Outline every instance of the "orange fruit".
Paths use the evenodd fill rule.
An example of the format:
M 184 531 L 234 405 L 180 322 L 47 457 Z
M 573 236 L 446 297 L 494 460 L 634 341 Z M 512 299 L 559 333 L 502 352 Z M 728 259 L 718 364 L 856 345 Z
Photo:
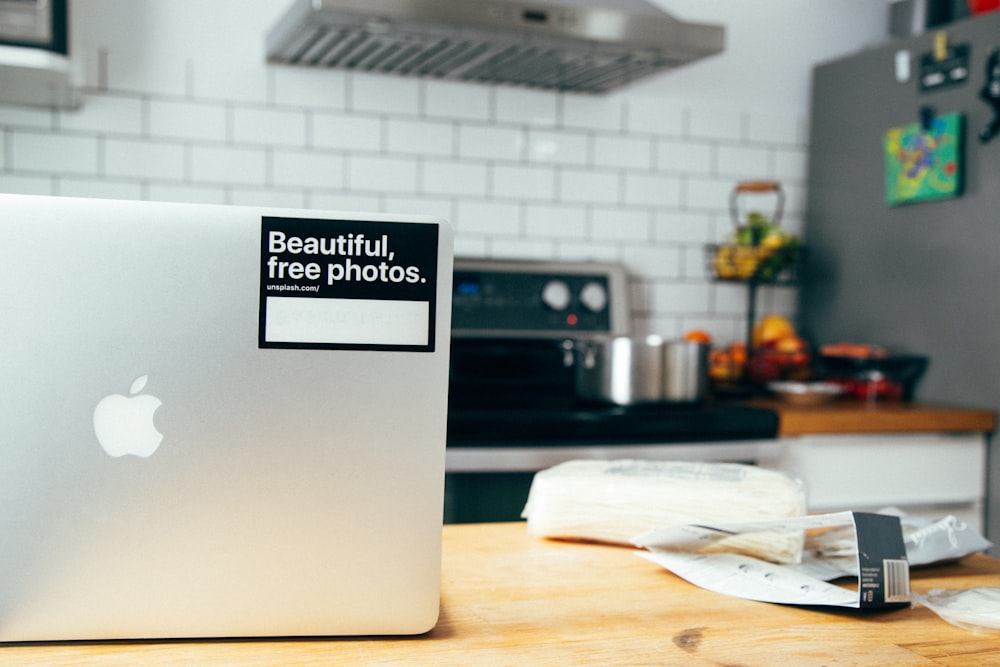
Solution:
M 752 332 L 752 344 L 754 348 L 774 343 L 780 340 L 797 336 L 794 327 L 789 320 L 782 316 L 774 314 L 766 316 L 756 323 Z
M 735 365 L 742 366 L 747 363 L 747 353 L 746 344 L 742 342 L 732 342 L 729 347 L 729 355 Z
M 693 329 L 686 332 L 683 337 L 685 341 L 709 344 L 712 344 L 712 336 L 706 331 L 699 329 Z

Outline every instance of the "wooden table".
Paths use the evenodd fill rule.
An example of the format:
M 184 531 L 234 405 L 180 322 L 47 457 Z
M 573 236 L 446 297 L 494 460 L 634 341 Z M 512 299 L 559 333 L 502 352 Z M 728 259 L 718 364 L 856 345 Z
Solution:
M 1000 664 L 1000 635 L 976 634 L 950 625 L 922 606 L 888 612 L 867 613 L 798 608 L 736 599 L 699 589 L 622 547 L 541 540 L 526 536 L 524 523 L 445 526 L 441 620 L 430 634 L 412 638 L 381 638 L 176 642 L 68 645 L 0 646 L 0 664 L 93 665 L 335 665 L 609 665 L 738 665 L 742 666 L 945 665 L 950 666 Z M 1000 586 L 1000 561 L 976 554 L 955 565 L 914 571 L 912 590 Z

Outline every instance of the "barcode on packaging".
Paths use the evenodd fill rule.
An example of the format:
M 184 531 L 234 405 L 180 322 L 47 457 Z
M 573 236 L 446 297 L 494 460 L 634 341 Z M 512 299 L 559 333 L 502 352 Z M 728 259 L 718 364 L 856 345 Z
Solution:
M 884 583 L 884 603 L 905 603 L 910 601 L 910 586 L 908 561 L 902 559 L 883 559 Z

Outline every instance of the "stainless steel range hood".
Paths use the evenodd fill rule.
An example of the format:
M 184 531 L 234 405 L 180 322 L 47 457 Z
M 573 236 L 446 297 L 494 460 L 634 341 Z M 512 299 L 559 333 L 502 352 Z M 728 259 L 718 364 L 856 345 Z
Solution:
M 266 37 L 268 62 L 485 83 L 508 83 L 546 89 L 599 93 L 630 83 L 638 78 L 721 52 L 724 46 L 724 27 L 680 21 L 644 0 L 345 0 L 297 0 Z

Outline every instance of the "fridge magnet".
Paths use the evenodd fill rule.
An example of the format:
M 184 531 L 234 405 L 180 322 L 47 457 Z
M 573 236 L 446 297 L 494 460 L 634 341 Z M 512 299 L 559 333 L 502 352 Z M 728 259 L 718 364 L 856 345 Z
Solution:
M 884 134 L 883 143 L 885 160 L 886 204 L 896 205 L 954 197 L 961 194 L 963 170 L 961 153 L 964 123 L 964 115 L 958 112 L 935 116 L 926 114 L 922 121 L 890 129 Z

